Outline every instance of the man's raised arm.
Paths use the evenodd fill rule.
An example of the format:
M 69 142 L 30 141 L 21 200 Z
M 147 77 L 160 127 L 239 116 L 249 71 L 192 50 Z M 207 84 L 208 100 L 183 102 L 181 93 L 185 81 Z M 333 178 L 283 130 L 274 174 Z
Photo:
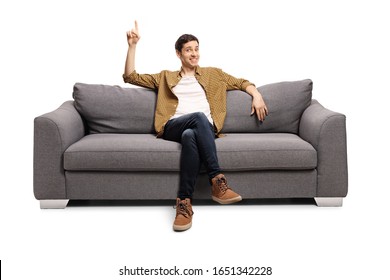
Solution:
M 136 46 L 140 38 L 139 32 L 138 29 L 138 25 L 137 21 L 135 21 L 135 25 L 133 29 L 132 30 L 127 32 L 128 51 L 126 59 L 124 75 L 127 76 L 131 74 L 135 69 L 135 56 Z

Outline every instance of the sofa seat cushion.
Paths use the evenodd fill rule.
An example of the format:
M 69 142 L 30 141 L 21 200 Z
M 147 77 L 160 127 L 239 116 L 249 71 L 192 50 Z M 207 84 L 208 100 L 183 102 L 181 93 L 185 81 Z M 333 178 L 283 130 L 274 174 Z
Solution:
M 175 171 L 179 169 L 178 161 L 179 163 L 181 144 L 156 138 L 154 134 L 100 134 L 91 134 L 86 136 L 68 148 L 64 154 L 64 166 L 65 170 L 72 170 L 127 171 Z
M 295 134 L 283 133 L 270 133 L 240 134 L 230 134 L 226 137 L 220 138 L 216 141 L 217 145 L 218 157 L 221 169 L 231 171 L 267 170 L 297 170 L 314 169 L 317 165 L 317 153 L 313 146 Z
M 64 166 L 65 170 L 82 171 L 90 170 L 109 171 L 179 171 L 181 144 L 156 138 L 153 134 L 92 134 L 86 136 L 68 148 L 64 155 Z M 216 143 L 220 166 L 225 171 L 260 170 L 291 170 L 314 169 L 317 163 L 317 154 L 312 146 L 294 134 L 277 133 L 271 134 L 229 134 L 225 137 L 217 139 Z

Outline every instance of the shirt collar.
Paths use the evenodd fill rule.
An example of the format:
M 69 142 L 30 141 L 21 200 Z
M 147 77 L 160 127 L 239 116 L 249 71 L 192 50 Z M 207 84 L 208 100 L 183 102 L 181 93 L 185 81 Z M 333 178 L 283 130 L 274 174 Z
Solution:
M 196 66 L 195 73 L 196 75 L 194 76 L 201 76 L 201 68 L 200 66 Z M 177 77 L 181 78 L 182 77 L 181 74 L 182 67 L 181 67 L 177 74 Z

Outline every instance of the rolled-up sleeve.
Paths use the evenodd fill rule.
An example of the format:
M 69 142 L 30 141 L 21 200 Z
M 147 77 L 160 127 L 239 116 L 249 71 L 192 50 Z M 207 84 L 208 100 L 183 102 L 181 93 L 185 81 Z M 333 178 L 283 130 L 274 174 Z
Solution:
M 255 86 L 254 84 L 245 79 L 240 78 L 236 78 L 224 72 L 223 71 L 223 76 L 227 86 L 227 90 L 240 90 L 245 91 L 248 86 L 251 85 Z
M 123 79 L 125 83 L 129 83 L 135 85 L 152 89 L 158 89 L 159 85 L 160 78 L 160 74 L 139 74 L 135 71 L 128 75 L 123 74 Z

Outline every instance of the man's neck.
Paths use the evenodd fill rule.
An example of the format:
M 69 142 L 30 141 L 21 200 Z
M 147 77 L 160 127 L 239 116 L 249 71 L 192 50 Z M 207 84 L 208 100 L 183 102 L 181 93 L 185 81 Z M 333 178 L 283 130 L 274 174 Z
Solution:
M 197 67 L 192 68 L 184 67 L 182 65 L 181 71 L 181 75 L 184 76 L 195 76 L 196 68 Z

